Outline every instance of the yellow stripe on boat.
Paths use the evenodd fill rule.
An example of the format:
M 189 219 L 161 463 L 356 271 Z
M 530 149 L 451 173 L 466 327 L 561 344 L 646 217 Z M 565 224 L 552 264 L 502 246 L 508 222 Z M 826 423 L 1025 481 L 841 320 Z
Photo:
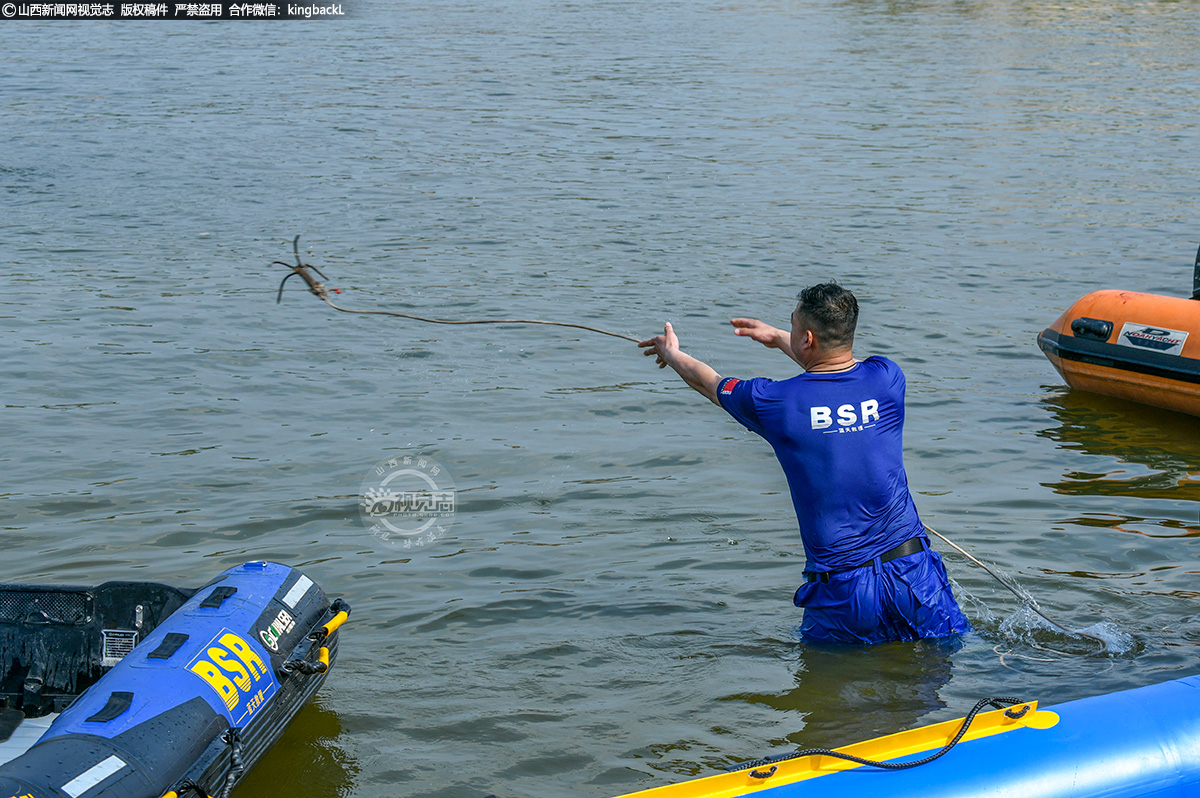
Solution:
M 859 767 L 861 764 L 823 755 L 811 755 L 767 765 L 627 794 L 619 798 L 733 798 L 764 789 L 773 788 Z M 894 734 L 834 749 L 839 752 L 877 761 L 886 761 L 943 748 L 958 734 L 965 719 L 958 719 Z M 1058 714 L 1050 711 L 1038 711 L 1036 700 L 1006 708 L 977 714 L 960 743 L 983 738 L 1022 728 L 1049 729 L 1059 722 Z M 773 765 L 777 768 L 768 778 L 759 778 L 749 775 L 754 769 L 761 774 L 768 773 Z M 1020 713 L 1025 706 L 1029 710 L 1020 718 L 1009 717 L 1006 712 Z

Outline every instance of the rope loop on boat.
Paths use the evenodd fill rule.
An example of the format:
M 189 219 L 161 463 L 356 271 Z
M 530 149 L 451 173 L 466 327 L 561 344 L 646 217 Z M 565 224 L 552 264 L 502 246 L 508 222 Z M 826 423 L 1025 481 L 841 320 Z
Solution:
M 1023 718 L 1031 709 L 1031 705 L 1026 704 L 1019 710 L 1015 710 L 1011 707 L 1004 711 L 1004 715 L 1009 718 L 1015 720 Z
M 183 779 L 176 786 L 164 794 L 161 798 L 183 798 L 189 794 L 194 794 L 200 798 L 212 798 L 202 786 L 193 780 L 189 779 Z
M 978 713 L 988 706 L 998 709 L 1004 709 L 1007 716 L 1015 719 L 1023 716 L 1029 709 L 1028 704 L 1017 714 L 1010 714 L 1011 707 L 1025 702 L 1019 699 L 1010 697 L 995 697 L 979 700 L 967 715 L 955 736 L 941 749 L 922 759 L 906 762 L 886 762 L 867 759 L 850 754 L 823 748 L 803 749 L 788 753 L 745 762 L 731 767 L 731 771 L 749 770 L 749 777 L 757 779 L 767 779 L 778 770 L 778 763 L 808 756 L 825 756 L 886 770 L 902 770 L 917 767 L 933 761 L 941 757 L 953 748 L 965 735 Z M 767 771 L 758 770 L 769 765 L 772 767 Z
M 230 769 L 226 776 L 223 788 L 218 798 L 229 798 L 237 782 L 245 771 L 245 767 L 242 755 L 242 742 L 240 729 L 231 726 L 223 735 L 223 739 L 230 747 Z

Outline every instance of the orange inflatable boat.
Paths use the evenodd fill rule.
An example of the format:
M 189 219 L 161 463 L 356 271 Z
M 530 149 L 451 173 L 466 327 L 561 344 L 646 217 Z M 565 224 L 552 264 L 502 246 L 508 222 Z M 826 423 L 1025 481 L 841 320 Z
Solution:
M 1194 291 L 1191 299 L 1115 290 L 1096 291 L 1081 298 L 1037 338 L 1040 348 L 1070 387 L 1200 416 L 1200 254 L 1198 250 L 1194 275 Z

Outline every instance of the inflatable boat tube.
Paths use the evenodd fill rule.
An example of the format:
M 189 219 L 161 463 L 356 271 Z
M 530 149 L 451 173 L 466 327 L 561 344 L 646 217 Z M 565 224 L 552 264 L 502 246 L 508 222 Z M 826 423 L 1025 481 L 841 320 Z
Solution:
M 941 757 L 908 769 L 890 771 L 818 754 L 784 761 L 764 760 L 734 772 L 630 794 L 627 798 L 730 798 L 752 794 L 758 798 L 813 798 L 820 795 L 850 798 L 993 798 L 997 796 L 1052 798 L 1193 798 L 1200 794 L 1200 677 L 1194 676 L 1157 685 L 1070 702 L 1040 711 L 1034 701 L 977 715 L 960 741 Z M 918 729 L 835 750 L 871 759 L 902 763 L 923 759 L 948 744 L 963 727 L 961 720 Z
M 1200 415 L 1200 301 L 1127 291 L 1103 290 L 1082 297 L 1037 338 L 1040 349 L 1070 387 L 1194 415 Z
M 252 562 L 228 570 L 155 623 L 152 631 L 75 699 L 27 752 L 0 767 L 0 796 L 19 798 L 154 798 L 196 795 L 224 798 L 281 735 L 286 725 L 322 684 L 337 655 L 338 630 L 350 611 L 342 601 L 330 602 L 320 587 L 298 570 L 274 563 Z M 56 594 L 44 590 L 24 606 L 26 634 L 37 635 L 37 629 L 70 632 L 86 643 L 95 603 L 73 615 L 45 598 Z M 148 625 L 147 609 L 161 606 L 151 601 L 130 606 L 131 624 Z M 45 664 L 37 677 L 24 673 L 24 693 L 34 697 L 44 685 Z

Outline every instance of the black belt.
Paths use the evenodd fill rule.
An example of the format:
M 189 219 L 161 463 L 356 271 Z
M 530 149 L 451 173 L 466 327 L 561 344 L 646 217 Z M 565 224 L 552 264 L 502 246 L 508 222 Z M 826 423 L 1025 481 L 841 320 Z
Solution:
M 880 563 L 886 563 L 899 558 L 920 552 L 926 548 L 925 538 L 921 536 L 916 536 L 904 542 L 885 552 L 878 557 Z M 804 572 L 805 580 L 810 583 L 819 581 L 827 584 L 831 574 L 837 574 L 873 565 L 874 559 L 858 565 L 848 568 L 830 571 L 816 572 Z

